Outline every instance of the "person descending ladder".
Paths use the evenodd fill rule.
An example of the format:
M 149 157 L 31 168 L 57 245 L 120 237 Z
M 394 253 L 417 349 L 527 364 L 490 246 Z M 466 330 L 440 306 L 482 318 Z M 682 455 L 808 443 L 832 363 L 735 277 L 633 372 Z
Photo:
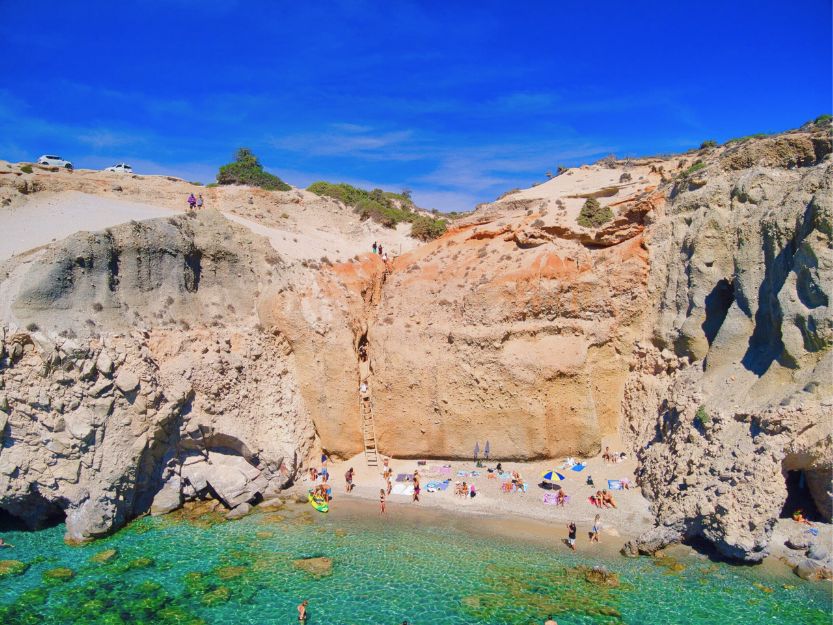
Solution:
M 378 466 L 378 458 L 372 403 L 368 391 L 367 384 L 363 382 L 360 388 L 360 408 L 362 423 L 362 429 L 366 461 L 368 466 Z

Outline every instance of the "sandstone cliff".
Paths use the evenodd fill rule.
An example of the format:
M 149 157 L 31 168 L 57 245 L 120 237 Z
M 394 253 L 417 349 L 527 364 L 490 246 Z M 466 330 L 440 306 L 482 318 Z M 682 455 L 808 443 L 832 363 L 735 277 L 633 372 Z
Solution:
M 620 438 L 640 459 L 639 482 L 654 505 L 662 536 L 703 537 L 729 557 L 753 561 L 762 557 L 788 494 L 788 472 L 802 471 L 821 515 L 831 518 L 831 277 L 831 140 L 829 127 L 814 127 L 672 157 L 603 162 L 568 170 L 539 186 L 509 194 L 455 224 L 444 237 L 405 252 L 387 265 L 369 251 L 335 264 L 264 239 L 257 228 L 280 222 L 285 199 L 266 198 L 256 226 L 226 207 L 243 227 L 214 212 L 127 224 L 99 233 L 82 233 L 15 258 L 0 267 L 3 333 L 0 366 L 0 405 L 4 444 L 0 456 L 0 509 L 35 523 L 66 513 L 70 539 L 101 535 L 143 511 L 165 512 L 188 498 L 213 496 L 236 509 L 280 490 L 319 448 L 345 458 L 363 450 L 359 386 L 368 384 L 381 452 L 400 457 L 469 458 L 475 443 L 489 441 L 493 457 L 527 459 L 597 454 L 604 439 Z M 597 228 L 581 227 L 576 218 L 589 197 L 610 209 L 614 219 Z

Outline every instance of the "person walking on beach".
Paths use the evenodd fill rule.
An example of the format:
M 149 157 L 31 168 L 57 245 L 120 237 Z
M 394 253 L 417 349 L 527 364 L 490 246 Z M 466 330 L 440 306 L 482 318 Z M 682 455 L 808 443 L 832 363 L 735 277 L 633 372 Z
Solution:
M 599 543 L 599 535 L 602 525 L 599 513 L 595 517 L 593 525 L 590 534 L 590 543 Z
M 386 494 L 384 489 L 380 489 L 380 514 L 385 514 L 386 512 Z
M 386 491 L 387 495 L 391 495 L 392 488 L 391 475 L 389 474 L 385 477 L 386 483 Z
M 353 480 L 354 470 L 351 466 L 345 475 L 346 485 L 346 492 L 349 493 L 353 490 L 354 485 L 353 484 Z
M 196 205 L 198 210 L 203 208 L 204 202 L 203 197 L 200 193 L 197 198 Z
M 375 240 L 372 245 L 372 250 L 373 254 L 376 254 L 377 248 L 377 243 Z
M 569 532 L 568 537 L 566 541 L 571 550 L 576 551 L 575 542 L 576 544 L 577 528 L 575 522 L 570 522 L 567 527 Z
M 413 481 L 413 502 L 419 502 L 420 486 L 419 475 L 415 471 Z
M 190 210 L 194 210 L 196 203 L 196 199 L 193 193 L 191 193 L 188 198 L 187 202 Z
M 298 622 L 305 623 L 308 617 L 307 609 L 308 601 L 304 600 L 297 606 L 298 614 Z
M 379 244 L 377 250 L 379 255 L 382 256 L 383 254 L 383 248 L 381 244 Z

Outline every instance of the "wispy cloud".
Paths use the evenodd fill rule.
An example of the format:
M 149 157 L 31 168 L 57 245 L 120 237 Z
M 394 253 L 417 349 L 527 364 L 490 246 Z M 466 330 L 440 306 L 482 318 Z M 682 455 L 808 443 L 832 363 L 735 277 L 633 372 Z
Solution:
M 342 123 L 331 125 L 328 131 L 296 134 L 268 140 L 271 146 L 281 150 L 324 156 L 344 155 L 360 158 L 377 158 L 381 156 L 380 151 L 407 142 L 413 135 L 412 130 L 399 130 L 375 132 L 373 128 L 357 124 L 347 124 Z

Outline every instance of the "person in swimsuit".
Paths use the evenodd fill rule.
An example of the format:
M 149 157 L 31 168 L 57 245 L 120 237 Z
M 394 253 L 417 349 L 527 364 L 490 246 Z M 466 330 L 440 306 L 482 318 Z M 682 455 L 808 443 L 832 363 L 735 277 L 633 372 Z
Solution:
M 380 514 L 385 514 L 386 512 L 386 494 L 384 489 L 380 489 Z
M 346 492 L 349 493 L 351 492 L 354 486 L 353 483 L 353 479 L 354 471 L 352 467 L 345 473 L 346 487 Z
M 590 543 L 599 543 L 599 534 L 601 527 L 601 523 L 600 516 L 598 513 L 595 517 L 593 526 L 592 527 L 590 535 Z
M 420 487 L 420 483 L 418 474 L 419 473 L 415 472 L 413 482 L 413 502 L 419 502 Z
M 558 625 L 556 621 L 553 619 L 552 615 L 549 615 L 544 623 L 544 625 Z
M 569 532 L 567 540 L 567 543 L 571 550 L 576 551 L 575 543 L 576 543 L 577 528 L 574 522 L 570 522 L 567 527 Z
M 389 474 L 386 478 L 386 491 L 387 495 L 390 495 L 392 490 L 392 484 L 390 475 Z
M 308 603 L 307 600 L 303 600 L 301 604 L 299 604 L 297 608 L 298 612 L 298 621 L 302 623 L 306 622 L 308 617 L 307 608 Z

